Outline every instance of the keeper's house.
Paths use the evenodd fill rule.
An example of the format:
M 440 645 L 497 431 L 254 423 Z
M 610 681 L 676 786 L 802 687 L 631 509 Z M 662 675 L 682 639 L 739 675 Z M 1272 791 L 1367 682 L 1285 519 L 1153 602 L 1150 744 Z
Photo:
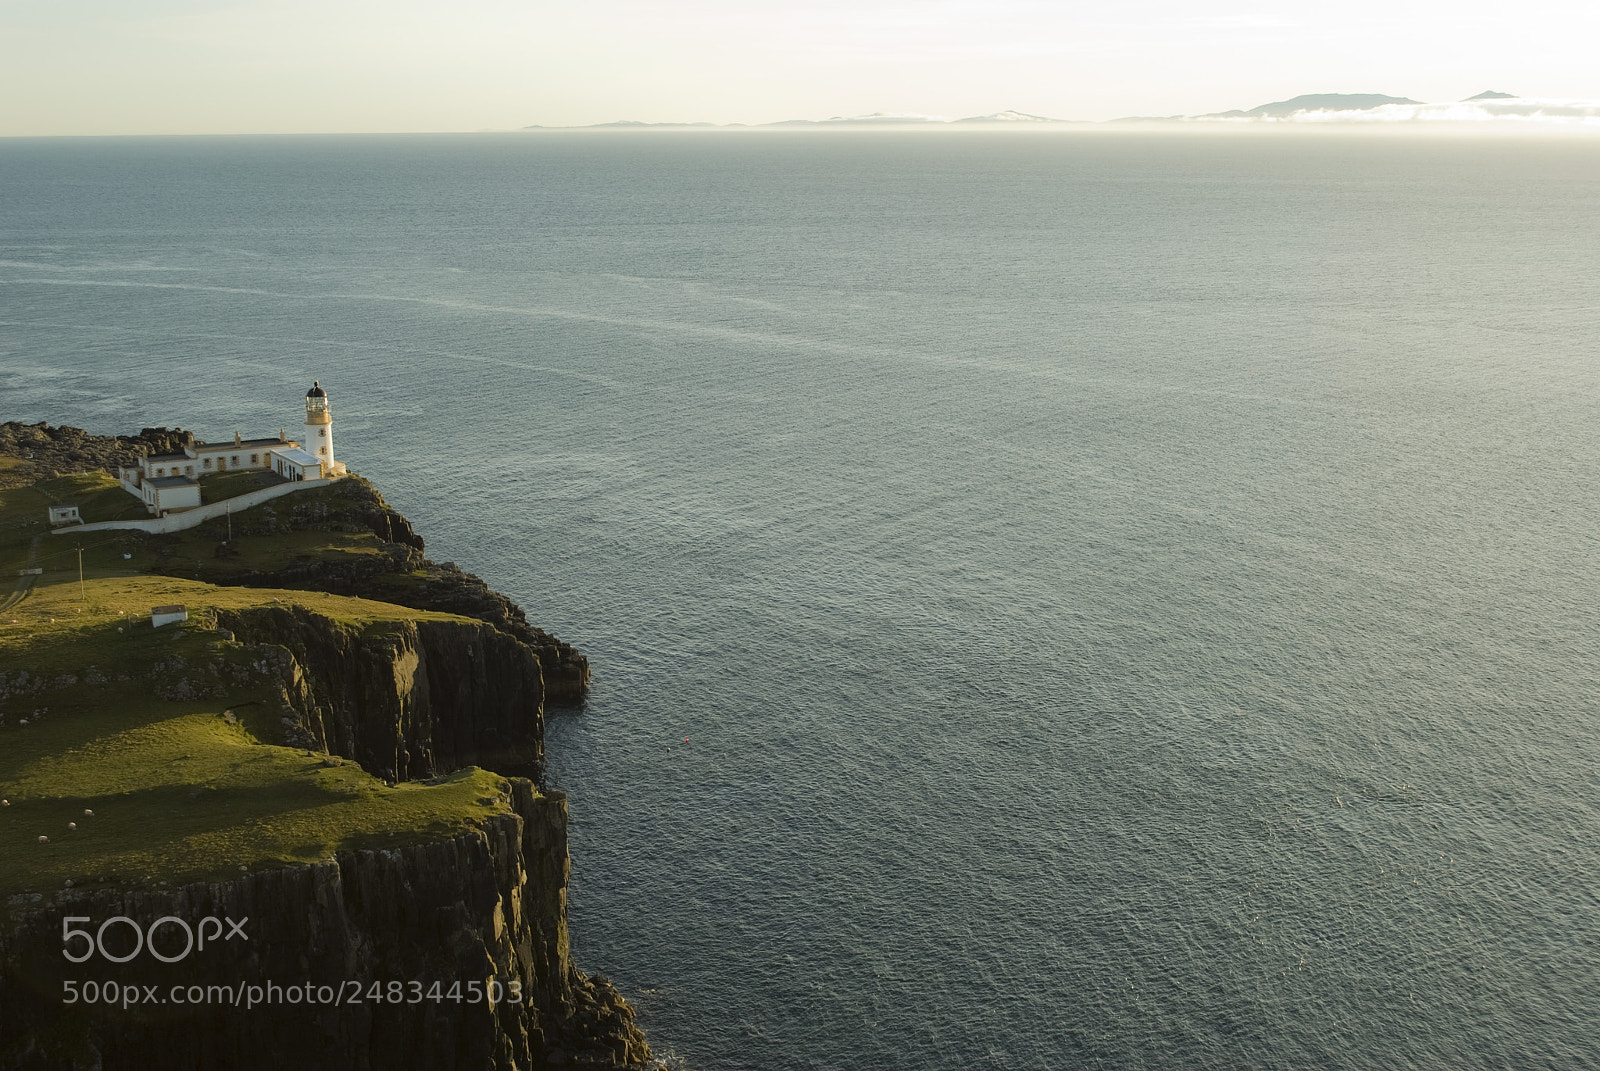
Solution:
M 122 487 L 143 501 L 148 511 L 157 516 L 201 506 L 201 477 L 237 470 L 256 470 L 276 476 L 278 481 L 320 480 L 345 475 L 346 467 L 334 459 L 331 414 L 326 393 L 316 382 L 306 396 L 306 412 L 303 441 L 288 440 L 281 430 L 277 437 L 245 440 L 236 432 L 232 443 L 196 443 L 185 448 L 183 453 L 143 457 L 137 466 L 117 470 Z

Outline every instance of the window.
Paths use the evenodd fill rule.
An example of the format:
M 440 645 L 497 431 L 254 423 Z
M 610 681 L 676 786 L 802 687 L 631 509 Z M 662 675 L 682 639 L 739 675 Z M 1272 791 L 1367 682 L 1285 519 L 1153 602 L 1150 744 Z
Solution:
M 203 460 L 203 468 L 207 469 L 211 468 L 212 463 L 209 457 Z
M 259 454 L 250 454 L 250 463 L 253 465 L 259 463 Z
M 236 467 L 239 465 L 240 461 L 239 455 L 234 455 L 231 459 L 231 464 Z
M 323 428 L 319 428 L 319 436 L 325 438 L 327 435 L 327 431 L 326 427 L 321 427 Z
M 185 474 L 192 476 L 194 473 L 194 467 L 192 464 L 185 466 Z
M 161 467 L 156 470 L 156 476 L 161 477 L 165 475 L 165 467 Z

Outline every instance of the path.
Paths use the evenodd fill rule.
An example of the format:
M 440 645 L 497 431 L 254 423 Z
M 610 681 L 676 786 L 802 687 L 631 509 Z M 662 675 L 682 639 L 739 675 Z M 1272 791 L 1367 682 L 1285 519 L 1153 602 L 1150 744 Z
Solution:
M 36 567 L 39 547 L 44 538 L 45 532 L 33 537 L 23 574 L 19 578 L 16 589 L 0 601 L 0 612 L 8 611 L 23 601 L 30 593 L 36 577 L 31 571 Z

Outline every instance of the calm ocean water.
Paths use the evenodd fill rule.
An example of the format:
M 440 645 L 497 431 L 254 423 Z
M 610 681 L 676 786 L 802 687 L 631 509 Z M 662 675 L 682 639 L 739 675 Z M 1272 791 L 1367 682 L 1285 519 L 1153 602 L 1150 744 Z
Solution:
M 784 1068 L 1568 1068 L 1600 1065 L 1600 540 L 1600 140 L 1319 136 L 684 135 L 0 141 L 0 417 L 73 423 L 107 433 L 177 423 L 211 439 L 291 425 L 313 376 L 330 388 L 341 458 L 375 481 L 429 539 L 431 556 L 475 570 L 592 658 L 597 684 L 584 710 L 552 721 L 553 779 L 574 797 L 572 926 L 578 958 L 635 996 L 654 1043 L 702 1071 Z

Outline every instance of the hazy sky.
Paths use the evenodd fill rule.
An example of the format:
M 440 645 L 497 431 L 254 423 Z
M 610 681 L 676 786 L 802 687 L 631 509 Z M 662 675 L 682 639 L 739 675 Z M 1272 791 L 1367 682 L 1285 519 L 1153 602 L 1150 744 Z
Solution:
M 758 122 L 884 111 L 963 116 L 1013 109 L 1075 120 L 1201 112 L 1254 105 L 1307 92 L 1379 92 L 1430 100 L 1454 100 L 1491 88 L 1530 96 L 1600 98 L 1600 3 L 1356 0 L 1330 4 L 1156 0 L 1086 3 L 1045 0 L 589 0 L 585 2 L 483 0 L 0 0 L 0 135 L 475 130 L 624 120 Z

